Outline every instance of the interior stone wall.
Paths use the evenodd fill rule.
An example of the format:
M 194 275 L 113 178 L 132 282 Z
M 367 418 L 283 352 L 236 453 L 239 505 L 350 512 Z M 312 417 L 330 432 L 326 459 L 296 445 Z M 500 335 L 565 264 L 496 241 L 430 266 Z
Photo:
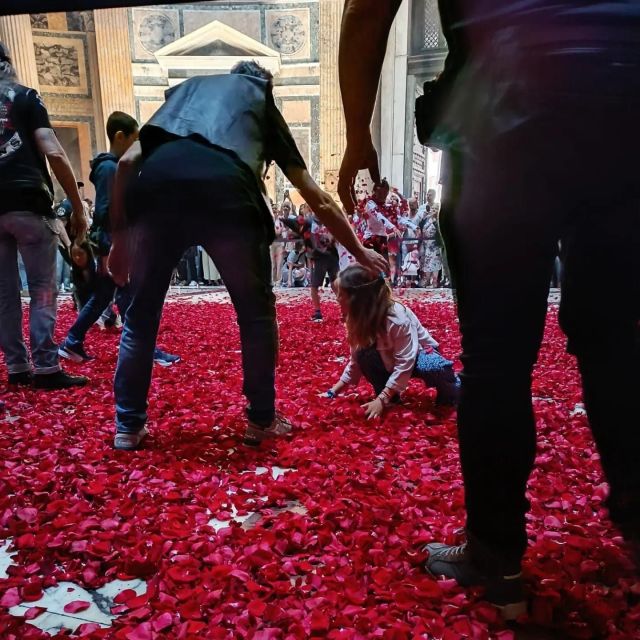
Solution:
M 232 2 L 220 1 L 130 9 L 130 33 L 135 99 L 138 119 L 143 124 L 164 101 L 164 93 L 168 87 L 167 77 L 155 58 L 155 51 L 209 23 L 218 20 L 281 54 L 281 74 L 276 78 L 274 94 L 278 105 L 283 110 L 312 174 L 318 178 L 320 169 L 319 108 L 320 84 L 319 57 L 319 0 L 296 0 L 298 1 Z M 275 178 L 278 193 L 286 187 L 286 178 L 277 170 Z
M 54 129 L 73 130 L 73 135 L 62 135 L 63 140 L 74 139 L 74 147 L 69 150 L 77 177 L 85 182 L 87 196 L 93 198 L 93 189 L 89 182 L 90 160 L 104 144 L 103 125 L 101 115 L 96 113 L 95 88 L 97 80 L 92 72 L 95 67 L 95 38 L 93 23 L 93 15 L 91 11 L 34 14 L 30 17 L 40 91 L 49 112 Z M 58 189 L 57 196 L 62 195 Z
M 218 1 L 176 5 L 169 4 L 129 9 L 129 33 L 125 34 L 130 44 L 136 118 L 143 125 L 163 102 L 168 80 L 153 54 L 160 48 L 215 20 L 227 25 L 281 54 L 281 72 L 275 80 L 274 93 L 278 107 L 283 110 L 312 175 L 320 179 L 320 129 L 319 0 L 250 1 L 228 2 Z M 65 135 L 64 139 L 77 141 L 81 148 L 70 150 L 82 166 L 74 167 L 87 186 L 87 196 L 94 197 L 88 178 L 90 158 L 106 147 L 105 126 L 100 97 L 100 76 L 110 70 L 100 68 L 97 57 L 93 11 L 78 11 L 64 13 L 39 13 L 30 16 L 40 89 L 55 127 L 77 128 L 77 135 Z M 289 186 L 279 170 L 273 176 L 271 188 L 280 193 Z

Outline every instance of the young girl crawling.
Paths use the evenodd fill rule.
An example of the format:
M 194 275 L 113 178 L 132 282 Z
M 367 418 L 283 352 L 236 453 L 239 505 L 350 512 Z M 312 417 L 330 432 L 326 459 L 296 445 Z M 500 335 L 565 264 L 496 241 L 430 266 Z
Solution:
M 381 416 L 389 403 L 396 402 L 407 387 L 411 378 L 421 378 L 426 385 L 437 389 L 437 405 L 456 405 L 459 392 L 459 380 L 453 369 L 453 363 L 440 355 L 437 350 L 438 345 L 411 310 L 393 299 L 391 290 L 383 276 L 374 277 L 359 264 L 348 267 L 341 272 L 336 282 L 337 297 L 346 321 L 348 339 L 351 349 L 351 358 L 340 379 L 327 393 L 328 397 L 335 398 L 346 385 L 357 385 L 362 375 L 373 385 L 377 397 L 372 401 L 363 405 L 367 419 Z

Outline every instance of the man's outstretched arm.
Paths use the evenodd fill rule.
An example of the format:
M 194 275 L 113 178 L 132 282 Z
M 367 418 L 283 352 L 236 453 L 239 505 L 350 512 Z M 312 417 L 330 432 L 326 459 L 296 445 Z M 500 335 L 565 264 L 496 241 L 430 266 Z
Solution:
M 346 123 L 347 147 L 341 168 L 338 190 L 342 201 L 349 212 L 353 210 L 355 203 L 354 183 L 359 169 L 369 169 L 373 181 L 378 183 L 380 179 L 377 154 L 371 139 L 370 126 L 389 34 L 394 19 L 402 0 L 345 0 L 340 39 L 339 56 L 339 78 Z

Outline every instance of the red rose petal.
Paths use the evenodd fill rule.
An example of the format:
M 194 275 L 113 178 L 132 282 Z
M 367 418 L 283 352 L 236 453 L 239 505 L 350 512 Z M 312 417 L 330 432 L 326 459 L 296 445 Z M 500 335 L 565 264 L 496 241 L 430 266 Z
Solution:
M 11 587 L 4 593 L 0 599 L 0 606 L 8 608 L 18 605 L 22 600 L 19 593 L 18 589 L 15 587 Z
M 39 616 L 44 612 L 48 610 L 43 607 L 32 607 L 27 609 L 24 615 L 26 620 L 30 620 L 34 619 Z
M 68 581 L 93 590 L 112 580 L 146 579 L 148 592 L 139 597 L 131 590 L 118 596 L 113 610 L 119 617 L 109 629 L 83 624 L 77 633 L 96 640 L 162 637 L 171 640 L 246 638 L 293 640 L 312 636 L 337 640 L 397 640 L 415 637 L 511 640 L 513 635 L 475 590 L 462 589 L 453 581 L 436 581 L 424 574 L 424 544 L 434 540 L 457 544 L 465 515 L 454 413 L 435 408 L 435 392 L 414 379 L 403 396 L 403 406 L 390 408 L 376 426 L 364 419 L 360 407 L 373 393 L 364 383 L 331 402 L 319 399 L 317 394 L 338 378 L 349 354 L 340 312 L 330 293 L 323 296 L 324 324 L 310 323 L 306 291 L 300 301 L 293 292 L 278 305 L 282 364 L 277 376 L 279 409 L 296 425 L 292 437 L 240 455 L 238 447 L 245 424 L 238 328 L 233 308 L 227 304 L 194 304 L 172 300 L 165 306 L 159 340 L 184 357 L 178 367 L 154 370 L 149 399 L 150 437 L 138 453 L 112 451 L 113 409 L 112 383 L 119 335 L 93 329 L 87 337 L 87 348 L 97 359 L 77 369 L 91 376 L 92 384 L 71 394 L 38 394 L 32 390 L 10 391 L 6 399 L 15 424 L 0 433 L 0 539 L 12 538 L 17 554 L 0 591 L 0 627 L 10 640 L 28 640 L 40 633 L 21 618 L 7 615 L 6 608 L 40 597 L 42 590 Z M 619 532 L 612 528 L 603 506 L 608 490 L 583 410 L 575 360 L 567 353 L 552 305 L 532 385 L 538 432 L 537 461 L 527 489 L 532 507 L 526 518 L 530 543 L 523 567 L 532 598 L 531 621 L 554 626 L 562 637 L 634 638 L 640 621 L 635 603 L 640 590 Z M 398 291 L 400 299 L 408 303 L 440 343 L 443 354 L 455 358 L 461 343 L 453 305 Z M 62 339 L 76 314 L 62 301 L 56 339 Z M 214 531 L 210 519 L 226 520 L 255 512 L 252 520 Z M 275 465 L 292 470 L 275 480 L 271 472 Z
M 154 635 L 153 634 L 152 625 L 148 622 L 143 622 L 130 631 L 125 636 L 127 640 L 153 640 Z
M 64 607 L 64 612 L 68 613 L 73 614 L 83 611 L 91 607 L 91 602 L 76 600 L 78 601 L 74 601 L 67 603 Z

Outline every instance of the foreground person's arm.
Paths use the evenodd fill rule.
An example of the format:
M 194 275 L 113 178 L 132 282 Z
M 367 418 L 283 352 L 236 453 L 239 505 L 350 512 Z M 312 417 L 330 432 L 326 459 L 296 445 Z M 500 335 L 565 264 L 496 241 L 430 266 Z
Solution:
M 53 172 L 72 205 L 72 213 L 70 219 L 70 229 L 78 245 L 84 241 L 87 227 L 87 221 L 77 185 L 75 176 L 69 160 L 54 131 L 49 128 L 37 128 L 34 133 L 34 140 L 40 152 L 46 157 Z
M 297 189 L 319 219 L 329 230 L 336 240 L 348 250 L 361 265 L 375 273 L 387 272 L 388 265 L 385 259 L 373 250 L 367 249 L 361 244 L 343 212 L 339 206 L 330 195 L 321 189 L 305 169 L 297 166 L 290 166 L 287 170 L 287 177 Z
M 129 281 L 130 257 L 128 249 L 128 240 L 126 234 L 126 217 L 125 196 L 128 183 L 138 166 L 142 156 L 141 146 L 139 142 L 135 142 L 119 161 L 113 184 L 113 188 L 109 213 L 112 236 L 112 245 L 108 259 L 108 269 L 113 279 L 121 287 Z
M 338 192 L 348 213 L 352 213 L 356 204 L 354 185 L 358 170 L 368 169 L 374 183 L 379 183 L 380 179 L 377 153 L 372 143 L 370 127 L 390 29 L 402 0 L 345 0 L 339 47 L 339 78 L 346 123 L 347 146 L 340 170 Z

